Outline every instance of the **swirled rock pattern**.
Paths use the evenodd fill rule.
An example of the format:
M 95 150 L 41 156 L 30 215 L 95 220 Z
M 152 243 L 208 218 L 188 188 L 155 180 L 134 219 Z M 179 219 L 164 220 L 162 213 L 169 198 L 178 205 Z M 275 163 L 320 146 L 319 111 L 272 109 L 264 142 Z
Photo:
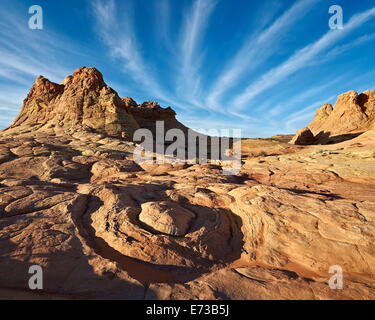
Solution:
M 194 213 L 184 208 L 179 205 L 169 202 L 146 202 L 141 206 L 142 210 L 139 216 L 139 220 L 146 225 L 152 229 L 171 236 L 185 236 L 188 232 L 190 228 L 190 225 L 193 221 L 195 217 Z
M 290 136 L 276 136 L 269 139 L 243 139 L 242 144 L 242 169 L 236 176 L 225 176 L 219 164 L 135 163 L 133 157 L 134 144 L 128 136 L 138 127 L 155 129 L 155 121 L 163 119 L 172 127 L 179 127 L 173 110 L 161 108 L 157 103 L 148 102 L 139 105 L 130 98 L 121 99 L 104 82 L 102 75 L 93 68 L 80 68 L 60 84 L 53 84 L 43 77 L 38 78 L 25 102 L 20 114 L 12 126 L 0 134 L 0 298 L 49 299 L 110 298 L 125 299 L 375 299 L 375 200 L 375 130 L 370 130 L 350 140 L 335 144 L 306 146 L 289 144 Z M 350 94 L 341 98 L 338 110 L 326 105 L 309 129 L 314 135 L 321 129 L 319 122 L 329 123 L 331 117 L 341 110 L 359 105 L 352 118 L 357 123 L 372 115 L 373 96 L 370 92 L 365 95 Z M 37 264 L 43 268 L 44 291 L 32 291 L 28 289 L 29 267 Z M 343 290 L 332 290 L 329 285 L 332 274 L 328 273 L 332 266 L 340 266 L 343 272 Z

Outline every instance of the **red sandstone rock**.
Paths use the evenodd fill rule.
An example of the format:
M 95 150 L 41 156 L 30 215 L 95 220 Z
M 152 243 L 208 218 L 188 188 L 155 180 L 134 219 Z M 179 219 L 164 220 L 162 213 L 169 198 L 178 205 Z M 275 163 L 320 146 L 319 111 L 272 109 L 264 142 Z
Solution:
M 136 164 L 132 158 L 134 143 L 127 141 L 138 126 L 154 130 L 156 120 L 165 120 L 168 127 L 188 129 L 177 121 L 174 111 L 149 102 L 139 105 L 132 98 L 120 99 L 114 91 L 105 85 L 102 75 L 94 68 L 80 68 L 59 85 L 39 77 L 24 103 L 21 113 L 12 126 L 0 134 L 0 298 L 50 299 L 55 298 L 178 299 L 375 299 L 375 254 L 373 249 L 375 224 L 375 130 L 370 130 L 357 138 L 333 145 L 294 146 L 287 143 L 285 136 L 276 136 L 271 139 L 246 139 L 242 141 L 244 164 L 238 176 L 223 176 L 221 166 L 210 164 Z M 336 135 L 370 128 L 374 112 L 374 93 L 370 91 L 359 95 L 353 92 L 340 97 L 334 110 L 328 104 L 319 110 L 310 130 L 316 134 L 329 129 Z M 44 273 L 44 292 L 31 292 L 27 287 L 28 268 L 35 264 L 42 266 Z M 344 290 L 331 290 L 327 283 L 331 276 L 328 272 L 331 265 L 341 265 L 344 272 Z M 311 131 L 304 130 L 297 139 L 312 139 Z M 333 126 L 340 116 L 342 121 Z
M 62 85 L 55 84 L 42 77 L 38 78 L 32 88 L 26 100 L 20 114 L 10 128 L 15 128 L 21 125 L 39 129 L 42 128 L 50 128 L 61 129 L 85 127 L 114 136 L 131 139 L 135 130 L 139 127 L 133 117 L 126 111 L 124 103 L 118 96 L 116 92 L 105 84 L 101 73 L 94 68 L 79 68 L 70 76 L 65 79 Z
M 338 142 L 354 137 L 354 136 L 375 128 L 375 91 L 367 91 L 361 94 L 354 91 L 350 91 L 339 96 L 334 108 L 328 104 L 323 105 L 317 112 L 315 118 L 308 126 L 308 127 L 316 138 L 317 142 L 322 144 Z
M 300 130 L 299 130 L 294 137 L 290 142 L 291 144 L 302 145 L 308 145 L 313 144 L 316 140 L 313 134 L 309 128 L 304 128 Z

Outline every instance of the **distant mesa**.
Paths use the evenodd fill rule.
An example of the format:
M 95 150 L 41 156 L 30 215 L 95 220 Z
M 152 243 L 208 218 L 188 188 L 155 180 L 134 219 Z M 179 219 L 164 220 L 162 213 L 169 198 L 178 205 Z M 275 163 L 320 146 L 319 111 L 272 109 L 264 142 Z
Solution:
M 317 111 L 314 119 L 306 128 L 299 130 L 290 143 L 299 145 L 320 144 L 331 144 L 340 142 L 351 139 L 369 130 L 375 129 L 375 90 L 370 90 L 360 94 L 355 91 L 350 91 L 339 96 L 334 108 L 329 104 L 325 104 Z

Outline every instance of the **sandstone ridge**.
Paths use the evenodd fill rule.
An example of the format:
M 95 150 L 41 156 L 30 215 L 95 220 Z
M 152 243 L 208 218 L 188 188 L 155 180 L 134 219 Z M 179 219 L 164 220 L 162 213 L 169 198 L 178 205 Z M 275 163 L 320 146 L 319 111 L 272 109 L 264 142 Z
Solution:
M 150 129 L 155 134 L 155 120 L 164 121 L 166 129 L 177 128 L 181 129 L 185 132 L 187 128 L 176 120 L 176 113 L 169 107 L 165 109 L 155 102 L 145 102 L 139 105 L 131 98 L 120 98 L 115 90 L 106 85 L 100 72 L 94 68 L 83 67 L 78 69 L 71 75 L 66 77 L 61 84 L 56 84 L 41 76 L 37 78 L 23 104 L 22 110 L 14 122 L 7 130 L 15 129 L 19 131 L 36 130 L 71 131 L 86 130 L 128 140 L 132 140 L 135 130 L 142 128 Z
M 117 93 L 106 85 L 100 72 L 93 68 L 80 68 L 60 84 L 53 83 L 42 77 L 38 78 L 26 98 L 20 114 L 11 127 L 0 133 L 0 298 L 9 299 L 219 299 L 375 299 L 375 200 L 375 130 L 370 130 L 351 140 L 336 144 L 300 146 L 288 143 L 291 137 L 280 135 L 267 139 L 242 139 L 242 168 L 237 175 L 223 175 L 223 162 L 202 164 L 174 162 L 159 163 L 135 163 L 133 156 L 135 146 L 131 136 L 138 127 L 155 130 L 156 121 L 164 119 L 166 127 L 187 130 L 177 119 L 172 108 L 162 108 L 155 102 L 136 103 L 132 98 L 120 98 Z M 373 97 L 371 92 L 365 96 L 352 93 L 340 100 L 338 109 L 327 105 L 319 112 L 314 124 L 302 130 L 296 142 L 310 143 L 331 122 L 330 117 L 336 112 L 349 120 L 347 107 L 360 126 L 348 128 L 352 133 L 371 126 Z M 28 287 L 29 269 L 33 264 L 43 267 L 43 290 L 30 291 Z M 344 272 L 344 287 L 341 291 L 329 288 L 330 266 L 340 265 Z
M 369 90 L 359 94 L 355 91 L 350 91 L 339 96 L 334 108 L 329 104 L 325 104 L 317 111 L 314 119 L 307 127 L 311 134 L 306 130 L 298 132 L 291 143 L 304 145 L 309 144 L 324 144 L 335 143 L 350 139 L 371 129 L 375 129 L 375 90 Z M 307 140 L 300 135 L 309 136 Z M 312 134 L 315 139 L 310 139 Z

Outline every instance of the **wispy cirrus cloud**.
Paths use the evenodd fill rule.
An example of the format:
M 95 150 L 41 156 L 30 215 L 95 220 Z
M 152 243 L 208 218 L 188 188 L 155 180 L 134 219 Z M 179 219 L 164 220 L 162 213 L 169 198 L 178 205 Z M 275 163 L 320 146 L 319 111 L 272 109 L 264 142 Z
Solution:
M 199 102 L 197 99 L 197 92 L 200 86 L 200 78 L 199 71 L 202 65 L 204 53 L 204 47 L 202 47 L 202 42 L 208 26 L 210 18 L 216 5 L 216 0 L 195 0 L 186 15 L 183 23 L 180 42 L 180 57 L 181 65 L 178 82 L 177 92 L 189 97 L 189 100 L 194 104 L 199 106 Z
M 131 9 L 128 7 L 126 10 L 122 11 L 122 17 L 117 16 L 119 11 L 114 0 L 102 1 L 104 0 L 95 0 L 92 4 L 93 11 L 97 26 L 100 36 L 106 45 L 109 47 L 110 53 L 113 57 L 120 58 L 125 71 L 132 77 L 140 81 L 145 80 L 151 86 L 155 86 L 146 70 L 147 70 L 146 65 L 141 56 L 133 28 L 132 23 Z
M 326 60 L 331 59 L 337 57 L 337 56 L 350 51 L 352 49 L 356 47 L 360 46 L 369 42 L 375 40 L 375 33 L 371 33 L 373 34 L 367 34 L 360 37 L 348 43 L 334 48 L 325 55 Z
M 46 15 L 44 31 L 31 31 L 28 27 L 27 4 L 12 0 L 2 0 L 9 8 L 0 11 L 0 111 L 0 127 L 4 116 L 10 119 L 29 89 L 36 76 L 41 74 L 58 83 L 76 68 L 83 65 L 91 65 L 100 69 L 105 75 L 107 83 L 122 94 L 130 95 L 137 99 L 155 99 L 164 106 L 169 105 L 177 109 L 179 119 L 195 128 L 199 125 L 241 127 L 249 135 L 263 136 L 265 132 L 274 134 L 289 131 L 308 122 L 315 112 L 314 108 L 327 101 L 319 98 L 353 89 L 372 89 L 373 74 L 367 72 L 374 67 L 371 58 L 375 38 L 372 21 L 365 23 L 375 15 L 371 10 L 364 11 L 365 3 L 341 0 L 345 15 L 349 10 L 358 10 L 363 12 L 346 22 L 345 29 L 329 32 L 316 28 L 316 24 L 327 28 L 328 6 L 323 0 L 297 0 L 289 1 L 267 0 L 263 3 L 255 1 L 207 0 L 178 1 L 174 0 L 86 0 L 87 7 L 63 6 L 56 1 L 44 1 L 43 9 Z M 359 29 L 360 36 L 356 38 L 350 37 L 353 29 Z M 273 87 L 272 94 L 263 94 Z M 352 50 L 362 45 L 364 50 Z M 251 112 L 246 107 L 251 100 Z
M 23 15 L 23 9 L 17 4 L 10 10 L 0 10 L 0 76 L 9 80 L 23 84 L 30 82 L 30 78 L 34 78 L 39 75 L 43 75 L 53 81 L 61 81 L 65 76 L 71 72 L 70 68 L 66 65 L 61 65 L 61 60 L 67 55 L 75 55 L 86 56 L 85 51 L 82 46 L 76 43 L 72 43 L 60 34 L 56 34 L 51 28 L 45 28 L 42 30 L 29 30 L 27 16 Z
M 92 8 L 96 22 L 100 37 L 108 48 L 111 56 L 118 59 L 121 63 L 123 67 L 122 71 L 138 83 L 141 83 L 149 91 L 150 95 L 155 95 L 162 99 L 166 99 L 164 92 L 149 70 L 147 65 L 142 56 L 133 26 L 132 9 L 129 2 L 126 3 L 127 7 L 126 10 L 118 10 L 115 0 L 102 1 L 104 0 L 96 0 L 92 2 Z M 117 14 L 121 11 L 121 17 Z
M 331 48 L 340 40 L 375 16 L 375 7 L 358 14 L 354 15 L 345 26 L 343 30 L 331 30 L 329 31 L 317 41 L 299 50 L 286 61 L 277 67 L 265 73 L 259 80 L 252 83 L 236 98 L 232 102 L 236 109 L 242 110 L 251 99 L 280 82 L 284 79 L 302 68 L 314 59 L 314 58 L 325 50 Z
M 160 85 L 161 81 L 155 76 L 152 69 L 145 60 L 142 55 L 142 51 L 133 26 L 134 24 L 132 12 L 131 2 L 126 3 L 126 10 L 118 10 L 115 0 L 96 0 L 92 2 L 92 9 L 99 34 L 102 40 L 107 47 L 111 56 L 119 60 L 123 67 L 122 72 L 131 78 L 145 90 L 148 95 L 156 97 L 160 100 L 162 100 L 169 104 L 173 104 L 175 107 L 183 109 L 187 106 L 182 103 L 180 99 L 176 99 L 174 95 L 166 91 L 164 87 Z M 118 12 L 121 12 L 121 16 L 119 16 Z
M 229 63 L 211 89 L 206 100 L 207 105 L 212 108 L 217 108 L 220 104 L 220 96 L 233 87 L 244 74 L 255 68 L 270 57 L 273 53 L 277 51 L 285 33 L 290 28 L 303 18 L 310 8 L 321 0 L 298 0 L 266 29 L 256 35 L 251 34 Z
M 350 77 L 349 72 L 347 75 L 343 75 L 335 77 L 331 80 L 324 80 L 322 84 L 313 86 L 305 91 L 301 92 L 287 100 L 284 100 L 283 102 L 273 106 L 273 107 L 267 109 L 267 115 L 273 117 L 278 116 L 283 113 L 289 112 L 291 109 L 295 109 L 296 105 L 299 105 L 305 101 L 312 97 L 319 96 L 324 92 L 327 92 L 328 89 L 334 87 L 336 90 L 335 85 L 342 83 Z
M 0 72 L 1 78 L 5 78 L 9 80 L 23 84 L 30 82 L 30 77 L 34 78 L 39 75 L 43 75 L 52 80 L 53 81 L 61 81 L 68 73 L 69 69 L 62 67 L 55 60 L 55 64 L 48 56 L 45 56 L 42 50 L 35 53 L 31 54 L 33 48 L 30 48 L 27 44 L 23 43 L 23 51 L 18 53 L 10 48 L 2 47 L 0 50 Z M 17 42 L 23 42 L 20 38 L 15 37 Z M 52 63 L 46 66 L 46 61 L 50 61 Z M 55 68 L 51 68 L 50 65 L 55 65 Z M 26 43 L 29 41 L 24 38 Z
M 23 7 L 16 3 L 11 5 L 12 10 L 0 10 L 0 122 L 0 127 L 6 127 L 17 114 L 22 106 L 22 102 L 36 77 L 42 75 L 55 82 L 61 82 L 71 71 L 67 63 L 63 64 L 61 62 L 67 54 L 84 54 L 82 49 L 67 41 L 63 37 L 58 35 L 50 28 L 35 31 L 28 28 L 27 18 L 24 14 Z
M 308 122 L 312 120 L 316 112 L 316 110 L 324 104 L 333 100 L 336 98 L 336 94 L 331 96 L 324 99 L 320 100 L 313 103 L 309 106 L 298 111 L 293 113 L 286 118 L 284 119 L 286 130 L 290 132 L 294 132 L 295 131 L 303 126 L 306 126 Z
M 170 27 L 171 9 L 169 0 L 158 0 L 160 1 L 154 2 L 155 7 L 154 11 L 155 10 L 158 14 L 157 26 L 159 26 L 159 34 L 162 39 L 167 45 L 169 48 L 172 44 L 171 39 Z

